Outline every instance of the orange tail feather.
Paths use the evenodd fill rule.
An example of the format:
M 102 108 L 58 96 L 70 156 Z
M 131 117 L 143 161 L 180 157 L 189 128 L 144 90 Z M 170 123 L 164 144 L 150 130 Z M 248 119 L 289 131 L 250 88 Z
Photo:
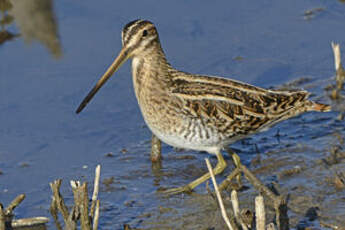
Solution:
M 308 110 L 311 111 L 327 112 L 331 111 L 331 106 L 329 105 L 313 102 L 311 102 L 311 104 Z

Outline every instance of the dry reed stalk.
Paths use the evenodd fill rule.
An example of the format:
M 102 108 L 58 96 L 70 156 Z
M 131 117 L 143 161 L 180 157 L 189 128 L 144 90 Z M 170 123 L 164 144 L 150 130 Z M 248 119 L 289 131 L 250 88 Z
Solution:
M 69 181 L 72 188 L 74 199 L 74 205 L 70 212 L 69 212 L 59 191 L 61 183 L 61 180 L 57 180 L 49 184 L 53 192 L 53 196 L 50 210 L 55 221 L 56 226 L 59 230 L 62 229 L 58 221 L 57 214 L 58 210 L 61 214 L 65 223 L 65 229 L 72 230 L 77 229 L 78 220 L 80 220 L 82 230 L 97 230 L 99 221 L 99 213 L 100 201 L 96 198 L 98 198 L 100 175 L 100 165 L 97 165 L 95 171 L 94 188 L 92 197 L 90 211 L 89 208 L 89 202 L 87 184 L 86 182 L 82 183 L 79 181 Z
M 208 159 L 206 158 L 205 157 L 206 164 L 210 174 L 215 190 L 215 191 L 219 204 L 221 210 L 222 216 L 229 230 L 234 230 L 234 228 L 231 224 L 228 217 L 224 207 L 223 201 L 217 185 L 212 168 L 210 163 Z
M 235 217 L 236 221 L 240 224 L 243 230 L 248 230 L 247 226 L 244 223 L 242 219 L 240 214 L 240 210 L 238 198 L 236 190 L 232 190 L 231 195 L 231 200 Z
M 265 230 L 265 212 L 264 201 L 263 196 L 260 195 L 255 198 L 255 207 L 256 225 L 256 229 L 259 230 Z

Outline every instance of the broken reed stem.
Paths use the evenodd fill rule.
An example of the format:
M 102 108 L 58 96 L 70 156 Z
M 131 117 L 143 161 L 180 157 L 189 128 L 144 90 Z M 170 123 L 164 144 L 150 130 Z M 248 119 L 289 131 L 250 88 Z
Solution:
M 5 215 L 3 208 L 3 206 L 4 205 L 0 204 L 0 230 L 5 230 L 5 224 L 6 220 Z
M 89 230 L 91 228 L 89 216 L 88 204 L 89 200 L 88 197 L 87 184 L 85 181 L 82 185 L 80 181 L 71 181 L 70 183 L 71 185 L 74 197 L 75 207 L 75 211 L 80 214 L 81 229 Z
M 289 229 L 289 221 L 287 213 L 288 210 L 285 198 L 282 196 L 275 195 L 272 191 L 263 184 L 245 165 L 239 164 L 231 174 L 221 183 L 220 188 L 222 190 L 226 188 L 231 182 L 231 180 L 241 173 L 245 174 L 244 175 L 247 179 L 254 187 L 256 189 L 262 194 L 268 197 L 273 203 L 274 208 L 276 213 L 276 222 L 279 230 L 285 230 Z
M 73 205 L 72 209 L 69 214 L 67 221 L 68 225 L 65 228 L 65 229 L 70 230 L 77 230 L 77 223 L 80 213 L 78 208 L 74 206 Z
M 71 230 L 76 230 L 77 228 L 78 220 L 80 220 L 80 229 L 85 230 L 91 230 L 91 226 L 93 230 L 97 230 L 99 221 L 99 217 L 100 201 L 96 198 L 98 198 L 100 177 L 100 165 L 97 165 L 95 172 L 94 188 L 92 198 L 91 206 L 89 212 L 89 201 L 87 184 L 85 181 L 82 185 L 80 181 L 70 181 L 70 186 L 71 184 L 74 200 L 74 205 L 69 213 L 68 210 L 61 195 L 59 190 L 61 185 L 62 180 L 56 180 L 50 184 L 53 194 L 50 210 L 58 230 L 63 230 L 58 220 L 58 211 L 62 214 L 65 224 L 64 229 Z
M 273 201 L 274 206 L 276 213 L 276 222 L 279 230 L 288 230 L 289 228 L 289 221 L 287 213 L 287 207 L 285 199 L 283 196 L 278 196 L 276 195 L 269 189 L 258 179 L 250 171 L 247 167 L 241 164 L 239 167 L 244 174 L 245 176 L 256 189 L 261 193 L 265 195 Z
M 82 190 L 82 195 L 81 212 L 81 225 L 82 229 L 91 229 L 90 221 L 89 216 L 89 200 L 88 195 L 87 184 L 88 183 L 84 182 L 81 188 Z
M 50 221 L 49 220 L 49 219 L 45 217 L 37 217 L 27 218 L 17 219 L 13 219 L 14 216 L 13 211 L 25 198 L 25 194 L 20 194 L 10 203 L 6 209 L 4 209 L 2 204 L 0 204 L 0 230 L 12 229 L 17 228 L 29 228 L 36 225 L 42 225 Z
M 98 199 L 96 202 L 96 206 L 94 215 L 93 220 L 93 228 L 91 229 L 96 230 L 98 229 L 99 218 L 99 214 L 100 202 Z
M 275 205 L 276 218 L 276 222 L 279 230 L 289 230 L 289 220 L 287 212 L 288 212 L 288 206 L 287 208 L 286 200 L 282 197 L 280 197 L 280 203 L 277 202 Z
M 264 201 L 263 196 L 260 195 L 255 198 L 255 207 L 256 225 L 256 229 L 259 230 L 265 230 L 265 212 Z
M 50 212 L 54 220 L 54 222 L 58 230 L 62 230 L 62 228 L 58 220 L 58 211 L 56 203 L 54 196 L 53 195 L 50 207 Z
M 341 60 L 340 45 L 337 43 L 331 42 L 333 43 L 331 43 L 334 55 L 334 59 L 336 74 L 336 88 L 337 90 L 341 90 L 343 87 L 343 86 L 345 79 L 345 71 L 342 65 Z M 335 91 L 335 95 L 337 92 L 338 91 Z
M 208 159 L 206 158 L 205 157 L 206 164 L 210 174 L 215 190 L 216 194 L 219 204 L 221 210 L 222 216 L 228 228 L 228 229 L 233 230 L 234 228 L 231 224 L 225 210 L 221 195 L 218 189 L 218 188 L 213 172 L 211 165 Z
M 94 217 L 95 207 L 97 201 L 99 189 L 100 174 L 101 166 L 99 165 L 97 165 L 95 171 L 94 188 L 92 197 L 92 201 L 90 211 L 90 215 L 92 219 Z
M 335 70 L 338 70 L 341 66 L 341 58 L 340 47 L 338 43 L 331 42 L 332 50 L 333 48 L 334 58 Z
M 236 221 L 238 217 L 240 212 L 238 199 L 236 190 L 232 190 L 231 195 L 231 200 L 234 212 L 234 214 L 236 219 Z
M 5 230 L 8 223 L 12 224 L 13 212 L 13 211 L 25 198 L 25 194 L 20 194 L 13 200 L 12 201 L 4 210 L 4 208 L 2 204 L 0 204 L 0 230 Z
M 235 217 L 237 222 L 238 223 L 240 224 L 243 230 L 248 230 L 247 226 L 246 226 L 242 220 L 241 216 L 240 215 L 240 210 L 239 203 L 238 199 L 237 192 L 236 190 L 232 190 L 231 195 L 231 200 L 234 212 Z
M 65 222 L 65 225 L 67 225 L 68 215 L 68 210 L 60 193 L 60 188 L 62 181 L 63 180 L 60 179 L 56 180 L 51 183 L 50 184 L 51 189 L 53 193 L 53 201 L 55 201 L 56 206 L 59 211 L 62 215 Z
M 49 222 L 49 218 L 45 217 L 34 217 L 32 218 L 25 218 L 13 220 L 11 223 L 11 227 L 14 228 L 21 228 L 28 227 L 32 226 L 45 224 Z
M 16 207 L 25 199 L 25 194 L 21 194 L 17 196 L 10 204 L 5 210 L 5 215 L 7 215 L 11 214 Z

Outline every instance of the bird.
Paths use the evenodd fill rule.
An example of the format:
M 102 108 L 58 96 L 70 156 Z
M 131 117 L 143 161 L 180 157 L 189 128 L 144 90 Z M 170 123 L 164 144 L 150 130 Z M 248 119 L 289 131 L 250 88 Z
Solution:
M 329 105 L 318 103 L 308 99 L 309 92 L 302 90 L 287 91 L 266 89 L 243 82 L 222 77 L 193 74 L 175 69 L 168 61 L 161 45 L 157 29 L 153 23 L 147 20 L 137 19 L 126 24 L 122 31 L 122 48 L 117 57 L 77 108 L 76 113 L 80 113 L 98 91 L 126 60 L 132 59 L 131 71 L 135 95 L 145 122 L 154 135 L 163 142 L 174 147 L 207 152 L 217 157 L 217 163 L 213 170 L 215 175 L 221 173 L 226 168 L 227 164 L 223 157 L 221 152 L 231 144 L 250 135 L 263 131 L 282 121 L 310 111 L 326 112 L 332 110 Z M 165 193 L 174 194 L 192 191 L 197 186 L 210 178 L 210 172 L 205 174 L 186 185 L 176 188 L 168 189 Z M 240 165 L 240 158 L 234 152 L 233 157 L 235 165 Z

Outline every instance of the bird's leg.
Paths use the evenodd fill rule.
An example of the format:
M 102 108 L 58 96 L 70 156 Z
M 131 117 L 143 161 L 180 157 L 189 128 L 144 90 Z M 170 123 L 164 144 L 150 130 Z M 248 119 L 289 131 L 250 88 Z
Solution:
M 224 149 L 227 151 L 229 155 L 231 155 L 232 158 L 236 168 L 240 168 L 241 164 L 240 157 L 233 151 L 231 150 L 233 149 L 228 148 Z M 239 173 L 236 177 L 237 181 L 239 184 L 240 186 L 241 184 L 241 174 Z
M 186 192 L 190 192 L 196 187 L 210 178 L 210 173 L 207 173 L 202 176 L 188 184 L 188 185 L 172 189 L 169 189 L 165 191 L 163 192 L 170 195 Z M 222 172 L 226 168 L 227 164 L 222 155 L 219 150 L 216 154 L 218 162 L 216 166 L 213 170 L 214 175 L 216 175 Z
M 161 151 L 161 141 L 153 134 L 152 134 L 151 151 L 151 162 L 153 163 L 160 162 L 162 158 Z

